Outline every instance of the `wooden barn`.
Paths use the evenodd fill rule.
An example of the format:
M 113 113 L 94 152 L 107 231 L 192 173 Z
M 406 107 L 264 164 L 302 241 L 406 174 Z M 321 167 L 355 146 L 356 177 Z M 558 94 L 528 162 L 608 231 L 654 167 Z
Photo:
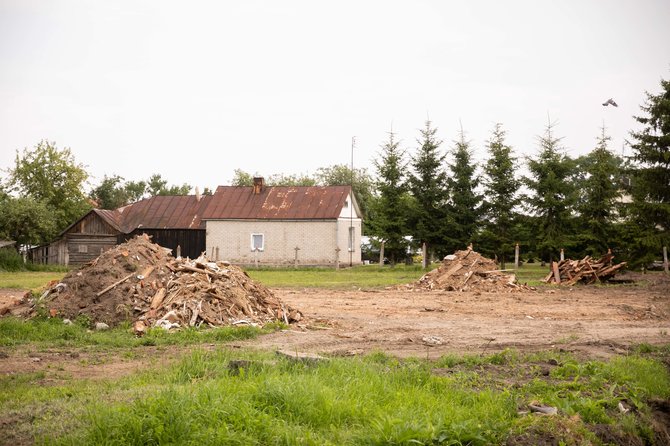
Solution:
M 49 244 L 32 249 L 29 254 L 30 260 L 36 263 L 75 265 L 88 262 L 114 246 L 136 235 L 144 233 L 152 237 L 152 241 L 172 250 L 175 255 L 179 245 L 181 256 L 196 257 L 205 250 L 205 229 L 200 217 L 212 196 L 188 195 L 190 196 L 156 196 L 113 210 L 93 209 L 62 232 L 57 239 Z

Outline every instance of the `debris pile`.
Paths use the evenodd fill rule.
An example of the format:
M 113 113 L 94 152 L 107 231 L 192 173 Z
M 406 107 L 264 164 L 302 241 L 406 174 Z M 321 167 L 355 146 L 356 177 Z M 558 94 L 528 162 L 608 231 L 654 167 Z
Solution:
M 144 233 L 104 253 L 78 270 L 71 272 L 58 284 L 47 290 L 41 298 L 52 316 L 74 318 L 83 315 L 96 322 L 104 322 L 112 326 L 124 321 L 134 322 L 134 331 L 141 335 L 148 326 L 159 326 L 167 329 L 176 327 L 208 325 L 217 326 L 247 324 L 251 325 L 277 321 L 288 323 L 301 320 L 302 316 L 299 311 L 286 306 L 266 287 L 254 281 L 240 268 L 225 262 L 212 262 L 203 256 L 194 260 L 172 257 L 169 250 L 152 243 Z
M 623 262 L 612 265 L 613 254 L 609 252 L 599 259 L 594 259 L 589 255 L 580 260 L 574 260 L 566 259 L 559 262 L 552 262 L 552 267 L 550 273 L 542 280 L 546 283 L 550 283 L 566 285 L 573 285 L 579 282 L 586 284 L 600 283 L 612 279 L 618 270 L 625 266 L 627 262 Z
M 469 247 L 467 250 L 457 251 L 453 254 L 446 256 L 442 263 L 438 268 L 427 273 L 416 282 L 404 286 L 409 289 L 420 289 L 456 291 L 509 292 L 531 290 L 527 285 L 517 283 L 516 274 L 506 274 L 504 270 L 500 269 L 494 260 L 486 258 Z

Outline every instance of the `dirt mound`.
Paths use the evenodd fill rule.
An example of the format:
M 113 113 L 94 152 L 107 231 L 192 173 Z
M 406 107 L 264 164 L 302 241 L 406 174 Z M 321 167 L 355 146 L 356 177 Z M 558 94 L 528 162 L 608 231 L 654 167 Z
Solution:
M 51 315 L 72 318 L 82 315 L 88 316 L 93 322 L 103 322 L 112 326 L 124 321 L 136 322 L 134 326 L 137 332 L 142 332 L 146 326 L 158 325 L 167 328 L 206 324 L 212 326 L 247 324 L 262 324 L 273 321 L 289 322 L 302 319 L 300 312 L 286 306 L 266 287 L 254 281 L 241 269 L 226 262 L 211 262 L 204 257 L 193 260 L 172 257 L 170 251 L 152 243 L 146 235 L 140 235 L 104 253 L 88 264 L 66 275 L 62 281 L 48 290 L 42 298 Z
M 500 270 L 496 262 L 483 256 L 470 248 L 466 250 L 457 251 L 452 255 L 446 256 L 441 265 L 423 276 L 416 282 L 404 286 L 410 289 L 419 289 L 457 291 L 509 292 L 530 290 L 533 288 L 517 283 L 515 274 L 507 274 Z

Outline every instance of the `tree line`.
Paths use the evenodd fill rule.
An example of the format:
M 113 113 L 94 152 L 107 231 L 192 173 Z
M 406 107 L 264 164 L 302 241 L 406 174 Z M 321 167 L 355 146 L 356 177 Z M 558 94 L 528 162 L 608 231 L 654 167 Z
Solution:
M 553 123 L 549 122 L 540 135 L 534 155 L 519 157 L 507 141 L 507 132 L 502 123 L 495 123 L 484 145 L 487 158 L 477 165 L 473 158 L 473 148 L 462 127 L 448 148 L 437 136 L 437 128 L 427 120 L 412 149 L 402 148 L 394 133 L 390 131 L 373 162 L 374 170 L 337 165 L 319 168 L 315 174 L 274 174 L 265 177 L 267 185 L 311 186 L 316 185 L 352 185 L 365 220 L 364 232 L 378 242 L 384 241 L 386 253 L 392 262 L 404 260 L 409 248 L 425 245 L 433 259 L 473 244 L 478 251 L 497 259 L 504 265 L 513 255 L 515 244 L 519 243 L 526 258 L 548 261 L 558 258 L 561 248 L 568 257 L 597 256 L 612 249 L 619 259 L 642 265 L 659 256 L 663 245 L 668 245 L 670 218 L 670 81 L 661 80 L 662 91 L 657 94 L 647 93 L 641 116 L 635 118 L 642 126 L 642 130 L 630 132 L 631 156 L 624 159 L 610 151 L 610 138 L 603 126 L 591 151 L 586 155 L 574 158 L 569 156 Z M 47 242 L 93 207 L 112 209 L 154 195 L 184 195 L 193 191 L 189 184 L 171 185 L 157 173 L 142 181 L 126 181 L 119 175 L 105 176 L 88 194 L 83 190 L 89 175 L 68 148 L 58 149 L 54 143 L 42 141 L 34 149 L 17 152 L 13 168 L 7 169 L 7 178 L 0 185 L 0 237 L 15 240 L 20 244 L 39 244 Z M 237 168 L 232 182 L 235 187 L 252 185 L 252 175 Z M 518 174 L 523 166 L 526 174 Z M 207 188 L 201 193 L 212 194 Z

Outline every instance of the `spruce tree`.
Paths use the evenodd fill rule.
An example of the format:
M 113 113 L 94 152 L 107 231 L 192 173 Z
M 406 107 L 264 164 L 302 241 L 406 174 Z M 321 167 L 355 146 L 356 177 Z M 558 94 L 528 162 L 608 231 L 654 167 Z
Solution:
M 448 164 L 450 173 L 448 181 L 450 199 L 448 208 L 450 216 L 449 243 L 448 250 L 461 249 L 472 243 L 478 227 L 481 214 L 481 208 L 482 196 L 476 192 L 479 184 L 479 177 L 475 174 L 477 166 L 473 161 L 470 141 L 465 140 L 465 135 L 461 127 L 458 141 L 454 141 L 455 145 L 453 152 L 453 163 Z
M 405 237 L 407 233 L 407 226 L 406 222 L 407 216 L 408 196 L 405 178 L 406 164 L 404 160 L 404 151 L 400 149 L 393 132 L 389 132 L 389 140 L 381 146 L 381 152 L 378 159 L 374 161 L 377 175 L 376 183 L 377 195 L 371 205 L 370 233 L 385 242 L 385 252 L 390 258 L 392 263 L 405 256 L 407 245 Z
M 640 108 L 646 115 L 634 118 L 644 126 L 642 130 L 630 132 L 632 139 L 629 143 L 633 151 L 632 185 L 631 190 L 633 202 L 631 206 L 629 223 L 638 229 L 632 235 L 634 262 L 643 264 L 660 254 L 662 247 L 670 244 L 670 81 L 661 79 L 662 90 L 659 94 L 653 95 L 647 92 L 645 104 Z
M 577 208 L 580 216 L 580 233 L 579 238 L 582 244 L 581 248 L 587 254 L 593 256 L 601 255 L 615 244 L 614 222 L 617 217 L 617 201 L 621 194 L 620 180 L 621 176 L 621 159 L 614 155 L 608 148 L 608 142 L 612 139 L 604 132 L 606 128 L 602 127 L 595 149 L 585 156 L 579 159 L 580 170 L 578 169 L 583 178 L 579 183 L 579 200 Z
M 483 205 L 484 217 L 484 230 L 482 236 L 483 240 L 489 244 L 491 251 L 499 260 L 503 269 L 505 265 L 505 258 L 512 252 L 515 240 L 514 239 L 513 228 L 516 217 L 516 207 L 520 204 L 519 189 L 521 183 L 515 175 L 518 166 L 517 160 L 512 154 L 512 149 L 505 141 L 506 132 L 498 122 L 494 127 L 491 137 L 487 142 L 488 158 L 483 169 L 484 201 Z
M 553 132 L 554 124 L 549 122 L 543 135 L 538 138 L 539 144 L 539 152 L 535 158 L 527 158 L 527 164 L 530 175 L 523 180 L 531 193 L 527 201 L 528 206 L 536 217 L 537 247 L 544 259 L 552 260 L 557 257 L 561 248 L 568 247 L 570 228 L 573 222 L 572 213 L 575 202 L 575 190 L 573 181 L 575 176 L 575 162 L 566 154 L 560 144 L 561 138 L 555 137 Z
M 434 254 L 436 250 L 440 252 L 444 250 L 445 218 L 445 207 L 447 199 L 447 178 L 443 167 L 446 156 L 439 152 L 439 147 L 442 142 L 435 137 L 437 129 L 431 127 L 431 123 L 428 119 L 425 123 L 425 128 L 421 130 L 421 138 L 417 140 L 419 146 L 415 155 L 410 162 L 414 172 L 409 177 L 409 186 L 413 197 L 411 214 L 409 219 L 414 239 L 422 244 L 426 243 L 429 254 Z

